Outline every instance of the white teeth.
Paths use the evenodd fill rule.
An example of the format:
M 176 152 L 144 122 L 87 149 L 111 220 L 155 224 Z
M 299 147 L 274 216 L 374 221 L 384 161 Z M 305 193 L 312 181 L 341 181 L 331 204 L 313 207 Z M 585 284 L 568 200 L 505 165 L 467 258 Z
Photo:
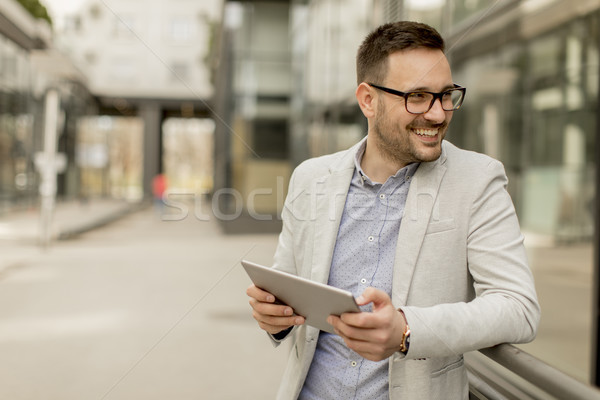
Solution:
M 426 136 L 431 137 L 435 136 L 438 132 L 438 130 L 422 129 L 415 129 L 415 133 L 422 136 Z

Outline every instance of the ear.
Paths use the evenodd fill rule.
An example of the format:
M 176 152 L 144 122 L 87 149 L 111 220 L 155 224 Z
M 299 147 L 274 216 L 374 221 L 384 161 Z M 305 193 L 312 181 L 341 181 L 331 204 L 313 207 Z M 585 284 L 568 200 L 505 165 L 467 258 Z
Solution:
M 355 94 L 360 108 L 366 118 L 373 118 L 376 114 L 377 101 L 375 101 L 374 89 L 366 83 L 362 82 L 357 88 Z

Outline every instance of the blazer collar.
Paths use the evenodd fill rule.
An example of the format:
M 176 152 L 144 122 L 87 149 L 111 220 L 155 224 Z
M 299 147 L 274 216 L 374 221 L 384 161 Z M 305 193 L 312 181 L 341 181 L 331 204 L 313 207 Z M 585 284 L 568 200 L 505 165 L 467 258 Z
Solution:
M 341 151 L 342 156 L 332 163 L 329 168 L 330 173 L 334 174 L 333 173 L 346 170 L 355 168 L 355 157 L 358 150 L 364 142 L 366 142 L 367 137 L 366 136 L 350 148 L 342 152 Z

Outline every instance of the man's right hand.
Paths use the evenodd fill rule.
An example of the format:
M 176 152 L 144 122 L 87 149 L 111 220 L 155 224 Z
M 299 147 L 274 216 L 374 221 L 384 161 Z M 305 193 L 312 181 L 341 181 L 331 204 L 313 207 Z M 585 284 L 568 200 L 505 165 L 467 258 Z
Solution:
M 253 284 L 245 291 L 250 298 L 249 303 L 253 310 L 253 316 L 263 330 L 273 335 L 283 331 L 294 325 L 302 325 L 305 320 L 303 317 L 295 315 L 293 310 L 290 306 L 275 303 L 275 296 L 259 288 Z

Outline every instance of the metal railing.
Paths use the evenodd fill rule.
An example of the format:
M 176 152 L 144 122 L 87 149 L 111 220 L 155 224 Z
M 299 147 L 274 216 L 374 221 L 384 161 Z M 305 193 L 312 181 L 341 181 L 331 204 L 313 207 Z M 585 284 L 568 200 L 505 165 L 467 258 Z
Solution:
M 540 399 L 589 400 L 600 399 L 600 390 L 577 380 L 512 345 L 506 344 L 496 346 L 465 355 L 470 387 L 470 399 L 485 400 L 535 400 Z

